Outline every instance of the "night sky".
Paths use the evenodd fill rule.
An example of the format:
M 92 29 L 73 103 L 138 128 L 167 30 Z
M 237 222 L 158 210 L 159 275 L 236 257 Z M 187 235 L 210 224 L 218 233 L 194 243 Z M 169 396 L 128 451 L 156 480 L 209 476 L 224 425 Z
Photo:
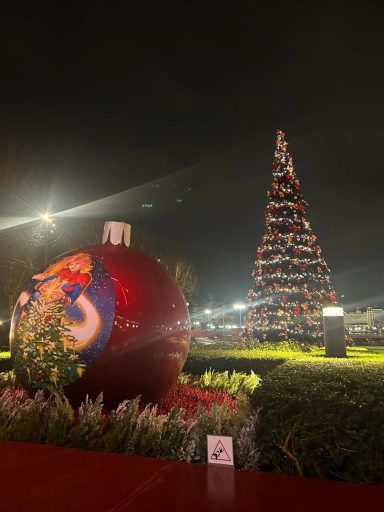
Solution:
M 0 135 L 14 165 L 11 178 L 3 164 L 1 215 L 19 215 L 23 208 L 3 192 L 12 186 L 26 203 L 35 192 L 55 213 L 127 190 L 132 190 L 109 201 L 107 207 L 89 206 L 84 215 L 129 221 L 134 229 L 180 244 L 194 262 L 199 280 L 199 298 L 231 301 L 244 299 L 252 281 L 250 274 L 264 229 L 264 211 L 271 179 L 275 132 L 279 128 L 285 131 L 304 196 L 309 204 L 307 216 L 318 237 L 337 293 L 349 307 L 384 305 L 383 166 L 384 113 L 383 12 L 382 2 L 266 2 L 242 1 L 230 2 L 166 1 L 91 1 L 58 4 L 47 10 L 34 2 L 24 10 L 13 3 L 0 14 L 0 52 L 2 76 L 0 86 Z M 24 177 L 31 185 L 25 195 Z M 142 203 L 153 204 L 152 208 L 141 208 Z

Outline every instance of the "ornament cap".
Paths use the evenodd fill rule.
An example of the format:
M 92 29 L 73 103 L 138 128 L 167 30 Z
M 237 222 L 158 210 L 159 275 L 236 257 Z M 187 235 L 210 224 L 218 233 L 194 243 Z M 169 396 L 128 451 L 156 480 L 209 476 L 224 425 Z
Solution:
M 102 244 L 112 243 L 114 246 L 119 245 L 129 247 L 130 243 L 131 225 L 124 222 L 110 221 L 105 221 L 104 228 L 102 240 Z

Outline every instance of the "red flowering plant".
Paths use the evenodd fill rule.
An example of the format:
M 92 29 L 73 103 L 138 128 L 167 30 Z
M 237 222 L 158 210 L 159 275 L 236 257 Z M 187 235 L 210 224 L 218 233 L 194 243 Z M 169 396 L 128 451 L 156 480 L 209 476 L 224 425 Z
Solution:
M 175 405 L 185 410 L 184 418 L 191 417 L 195 415 L 200 403 L 208 412 L 214 403 L 220 406 L 225 405 L 230 412 L 235 412 L 237 405 L 236 400 L 232 398 L 227 394 L 223 392 L 214 390 L 202 390 L 197 387 L 183 384 L 177 384 L 162 398 L 160 400 L 158 404 L 158 412 L 161 414 L 168 414 Z

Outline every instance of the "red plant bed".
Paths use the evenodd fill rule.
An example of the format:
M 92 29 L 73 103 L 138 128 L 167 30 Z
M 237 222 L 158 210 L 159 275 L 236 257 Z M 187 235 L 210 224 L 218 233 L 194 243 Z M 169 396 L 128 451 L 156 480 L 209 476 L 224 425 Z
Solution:
M 158 404 L 158 411 L 161 413 L 168 413 L 176 405 L 182 408 L 186 411 L 185 416 L 188 417 L 193 416 L 196 412 L 200 403 L 207 411 L 212 407 L 213 403 L 220 405 L 226 405 L 230 411 L 234 411 L 237 405 L 235 400 L 227 395 L 226 393 L 212 390 L 203 390 L 196 387 L 182 384 L 177 384 L 165 396 L 161 398 Z
M 212 390 L 203 390 L 197 387 L 183 384 L 177 384 L 158 402 L 157 407 L 158 414 L 168 414 L 175 405 L 185 410 L 184 418 L 189 418 L 194 416 L 200 403 L 208 412 L 214 403 L 220 405 L 225 405 L 229 411 L 234 411 L 237 406 L 237 401 L 223 392 Z M 20 407 L 28 407 L 34 398 L 34 393 L 30 393 L 30 390 L 20 387 L 12 387 L 8 388 L 0 389 L 0 398 L 6 390 L 10 393 L 8 402 L 8 406 L 13 410 L 17 404 Z M 108 421 L 111 411 L 103 406 L 102 413 L 104 421 Z M 73 409 L 75 419 L 78 420 L 79 416 L 79 407 Z M 145 403 L 141 403 L 139 408 L 141 413 L 145 407 Z M 7 407 L 7 404 L 2 405 Z

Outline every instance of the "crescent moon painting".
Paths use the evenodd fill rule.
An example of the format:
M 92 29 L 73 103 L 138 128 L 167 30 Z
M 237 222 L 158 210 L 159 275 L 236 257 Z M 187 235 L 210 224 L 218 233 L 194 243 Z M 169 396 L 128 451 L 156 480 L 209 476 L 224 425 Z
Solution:
M 114 321 L 115 301 L 114 285 L 108 272 L 98 260 L 86 253 L 79 252 L 58 259 L 41 273 L 33 276 L 33 280 L 29 287 L 21 293 L 16 305 L 12 320 L 11 331 L 11 351 L 14 357 L 16 373 L 29 384 L 45 388 L 62 387 L 82 376 L 100 355 L 108 341 Z
M 102 320 L 99 312 L 90 299 L 85 294 L 78 299 L 73 307 L 78 309 L 83 319 L 79 321 L 74 321 L 70 327 L 70 333 L 76 339 L 75 344 L 75 349 L 80 351 L 92 343 L 97 337 L 100 331 L 102 323 Z

